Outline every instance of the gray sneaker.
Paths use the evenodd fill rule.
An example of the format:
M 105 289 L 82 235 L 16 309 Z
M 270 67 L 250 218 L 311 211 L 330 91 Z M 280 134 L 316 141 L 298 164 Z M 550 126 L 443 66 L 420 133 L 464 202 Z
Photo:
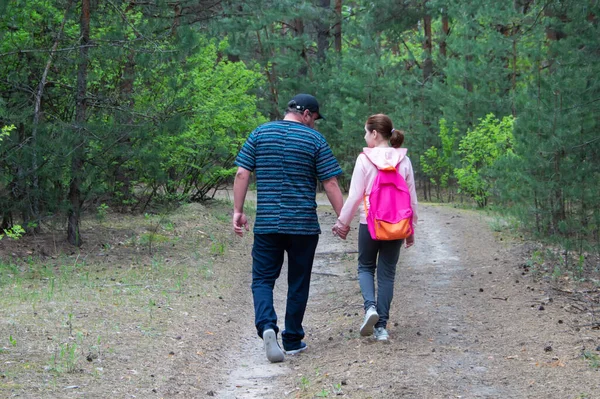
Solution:
M 268 329 L 263 331 L 263 338 L 265 351 L 267 358 L 271 363 L 282 362 L 284 359 L 284 353 L 280 347 L 277 341 L 277 335 L 273 329 Z
M 285 350 L 285 354 L 290 355 L 298 354 L 298 353 L 302 352 L 307 349 L 307 345 L 303 342 L 300 342 L 300 345 L 295 349 Z
M 386 341 L 389 339 L 389 335 L 385 328 L 383 327 L 375 327 L 374 332 L 375 339 L 379 341 Z
M 373 334 L 375 324 L 376 324 L 379 319 L 379 316 L 374 306 L 370 306 L 366 311 L 364 321 L 360 328 L 360 336 L 369 336 Z

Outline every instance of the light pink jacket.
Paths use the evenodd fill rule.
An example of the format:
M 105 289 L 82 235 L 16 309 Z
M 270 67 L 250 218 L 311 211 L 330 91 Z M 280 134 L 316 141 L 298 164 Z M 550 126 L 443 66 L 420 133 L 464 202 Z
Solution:
M 410 159 L 406 156 L 407 148 L 379 147 L 372 148 L 364 148 L 362 152 L 357 158 L 353 172 L 348 197 L 344 204 L 339 217 L 339 221 L 345 225 L 349 225 L 359 207 L 360 209 L 360 224 L 367 224 L 365 210 L 363 205 L 365 196 L 370 194 L 378 170 L 375 165 L 382 169 L 387 168 L 392 168 L 397 164 L 399 173 L 404 177 L 410 192 L 411 200 L 411 205 L 414 213 L 413 218 L 413 225 L 416 226 L 418 217 L 417 210 L 418 205 L 413 170 Z

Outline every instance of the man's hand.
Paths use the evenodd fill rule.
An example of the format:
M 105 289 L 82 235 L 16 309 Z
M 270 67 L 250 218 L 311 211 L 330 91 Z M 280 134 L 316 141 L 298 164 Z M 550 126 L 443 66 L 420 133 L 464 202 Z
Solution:
M 235 234 L 241 237 L 243 237 L 244 231 L 244 227 L 246 231 L 249 231 L 249 227 L 247 219 L 245 214 L 244 213 L 234 212 L 233 217 L 233 227 Z
M 333 234 L 345 240 L 350 229 L 350 225 L 346 225 L 342 224 L 338 219 L 332 229 Z
M 233 191 L 234 195 L 233 218 L 232 223 L 235 234 L 241 237 L 243 236 L 244 230 L 249 231 L 248 222 L 246 216 L 243 212 L 245 199 L 248 189 L 250 176 L 251 172 L 249 170 L 239 167 L 235 175 Z
M 408 248 L 415 244 L 414 243 L 415 237 L 414 239 L 414 234 L 411 235 L 405 239 L 405 244 L 406 248 Z

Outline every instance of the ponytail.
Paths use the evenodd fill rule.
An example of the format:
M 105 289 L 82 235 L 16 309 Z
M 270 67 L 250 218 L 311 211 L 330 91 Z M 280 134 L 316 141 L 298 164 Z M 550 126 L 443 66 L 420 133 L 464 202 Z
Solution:
M 400 148 L 402 145 L 404 141 L 404 131 L 395 129 L 393 127 L 391 134 L 390 141 L 390 145 L 395 148 Z

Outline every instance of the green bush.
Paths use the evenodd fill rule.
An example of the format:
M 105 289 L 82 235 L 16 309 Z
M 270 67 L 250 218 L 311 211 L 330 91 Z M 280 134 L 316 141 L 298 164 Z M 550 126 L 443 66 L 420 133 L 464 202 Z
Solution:
M 513 152 L 512 148 L 513 136 L 512 132 L 514 120 L 513 116 L 506 116 L 501 121 L 492 114 L 488 114 L 485 118 L 479 120 L 479 124 L 473 129 L 468 131 L 465 137 L 460 140 L 459 151 L 462 167 L 454 170 L 460 190 L 464 192 L 474 199 L 479 207 L 486 207 L 493 182 L 489 173 L 495 162 L 505 155 Z

